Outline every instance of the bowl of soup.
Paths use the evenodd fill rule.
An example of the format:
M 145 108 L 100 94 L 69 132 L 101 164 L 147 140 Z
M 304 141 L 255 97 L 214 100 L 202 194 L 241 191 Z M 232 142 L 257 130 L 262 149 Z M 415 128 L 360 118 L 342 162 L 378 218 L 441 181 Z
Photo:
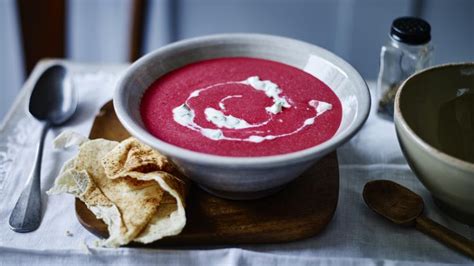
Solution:
M 367 85 L 357 71 L 345 61 L 328 51 L 314 45 L 289 38 L 257 34 L 221 34 L 190 39 L 171 44 L 145 55 L 130 66 L 120 80 L 114 95 L 114 104 L 119 120 L 132 135 L 171 158 L 187 176 L 209 192 L 226 198 L 243 199 L 262 197 L 278 190 L 301 174 L 318 160 L 347 141 L 361 128 L 369 113 L 370 97 Z
M 401 86 L 396 96 L 394 117 L 397 134 L 402 150 L 412 170 L 425 187 L 430 191 L 437 205 L 447 213 L 461 221 L 474 225 L 474 67 L 474 63 L 462 63 L 437 66 L 420 72 L 407 79 Z

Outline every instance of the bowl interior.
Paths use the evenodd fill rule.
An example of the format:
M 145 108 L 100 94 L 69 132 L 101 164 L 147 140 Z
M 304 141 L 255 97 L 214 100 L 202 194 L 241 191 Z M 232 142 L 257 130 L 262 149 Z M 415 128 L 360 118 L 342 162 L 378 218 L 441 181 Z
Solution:
M 401 114 L 408 125 L 414 132 L 418 136 L 429 145 L 440 151 L 449 155 L 467 162 L 474 163 L 474 64 L 459 64 L 457 65 L 449 65 L 433 68 L 413 76 L 405 82 L 399 96 L 399 106 Z
M 139 110 L 141 99 L 144 92 L 155 80 L 167 73 L 188 64 L 203 60 L 224 57 L 251 57 L 271 60 L 287 64 L 309 73 L 327 84 L 336 94 L 342 103 L 343 113 L 341 124 L 335 136 L 319 146 L 328 146 L 328 142 L 340 142 L 352 136 L 363 123 L 367 117 L 370 106 L 370 98 L 366 84 L 357 72 L 346 62 L 329 52 L 319 47 L 295 40 L 279 37 L 254 34 L 229 34 L 198 38 L 180 42 L 164 47 L 141 58 L 130 67 L 123 77 L 119 85 L 113 103 L 123 106 L 123 112 L 116 107 L 120 119 L 131 133 L 146 136 L 144 141 L 153 144 L 148 141 L 151 136 L 144 127 Z M 177 149 L 171 145 L 165 148 Z M 162 142 L 155 139 L 154 144 Z

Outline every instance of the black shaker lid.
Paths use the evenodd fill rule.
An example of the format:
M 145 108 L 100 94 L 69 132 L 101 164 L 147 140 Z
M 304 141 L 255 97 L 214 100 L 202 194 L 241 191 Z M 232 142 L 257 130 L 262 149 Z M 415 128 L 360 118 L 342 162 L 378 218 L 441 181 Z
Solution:
M 431 28 L 428 22 L 420 18 L 412 17 L 401 17 L 394 20 L 392 24 L 390 34 L 392 38 L 400 42 L 415 45 L 419 45 L 427 43 L 431 40 Z

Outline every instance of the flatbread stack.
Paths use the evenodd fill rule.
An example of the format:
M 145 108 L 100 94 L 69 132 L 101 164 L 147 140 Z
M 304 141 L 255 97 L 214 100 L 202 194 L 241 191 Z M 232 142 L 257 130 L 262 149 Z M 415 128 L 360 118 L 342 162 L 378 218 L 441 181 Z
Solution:
M 109 238 L 99 242 L 100 246 L 111 247 L 117 247 L 132 242 L 149 243 L 167 236 L 179 234 L 185 226 L 186 221 L 184 205 L 185 201 L 187 182 L 179 173 L 171 162 L 163 155 L 132 137 L 121 142 L 98 139 L 90 140 L 75 133 L 65 131 L 54 141 L 56 148 L 66 148 L 70 146 L 79 146 L 79 151 L 77 155 L 65 163 L 53 187 L 46 193 L 53 194 L 68 193 L 72 194 L 84 202 L 97 218 L 102 219 L 108 227 Z

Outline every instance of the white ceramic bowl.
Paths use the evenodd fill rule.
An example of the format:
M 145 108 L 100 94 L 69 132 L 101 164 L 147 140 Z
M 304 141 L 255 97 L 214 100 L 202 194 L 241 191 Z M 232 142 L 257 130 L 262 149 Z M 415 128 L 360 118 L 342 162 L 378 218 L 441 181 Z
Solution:
M 473 143 L 474 139 L 467 134 L 461 135 L 460 131 L 472 132 L 472 126 L 467 110 L 469 103 L 460 101 L 460 96 L 474 93 L 474 63 L 462 63 L 437 66 L 418 73 L 407 79 L 401 86 L 396 96 L 394 117 L 397 134 L 402 150 L 411 168 L 418 178 L 433 196 L 437 205 L 450 215 L 464 222 L 474 225 L 474 163 L 461 159 L 463 152 L 469 148 L 472 154 Z M 456 109 L 458 114 L 448 114 Z
M 256 198 L 272 193 L 301 174 L 323 156 L 334 150 L 352 137 L 361 127 L 369 114 L 370 104 L 370 97 L 367 85 L 355 69 L 342 59 L 324 49 L 301 41 L 275 36 L 255 34 L 222 34 L 190 39 L 171 44 L 150 53 L 141 58 L 130 66 L 119 82 L 114 95 L 114 106 L 119 119 L 126 129 L 135 137 L 170 157 L 187 176 L 207 190 L 219 196 L 236 199 Z M 195 152 L 165 142 L 151 135 L 145 128 L 140 115 L 139 107 L 143 93 L 157 78 L 173 70 L 193 62 L 220 57 L 250 57 L 266 59 L 284 63 L 302 70 L 316 77 L 328 85 L 340 99 L 343 109 L 342 122 L 336 134 L 326 142 L 310 148 L 291 153 L 272 156 L 256 157 L 227 157 Z

